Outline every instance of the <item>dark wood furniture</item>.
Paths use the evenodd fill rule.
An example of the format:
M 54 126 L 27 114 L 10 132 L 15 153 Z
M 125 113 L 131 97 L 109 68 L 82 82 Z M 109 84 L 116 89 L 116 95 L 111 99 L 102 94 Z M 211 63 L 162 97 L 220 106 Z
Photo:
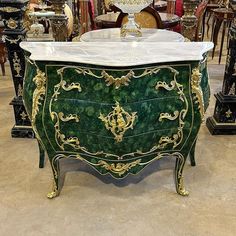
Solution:
M 209 23 L 211 19 L 213 13 L 212 10 L 217 9 L 221 7 L 221 3 L 220 5 L 219 0 L 217 1 L 209 1 L 206 7 L 206 10 L 203 16 L 203 30 L 202 35 L 203 33 L 203 37 L 204 39 L 205 31 L 205 23 L 206 17 L 208 17 L 206 22 L 207 30 L 207 37 L 209 32 L 210 27 Z
M 25 68 L 25 63 L 23 50 L 19 46 L 20 42 L 24 39 L 26 32 L 23 23 L 23 16 L 27 6 L 28 0 L 0 0 L 0 14 L 2 18 L 4 23 L 4 27 L 3 36 L 5 39 L 6 46 L 8 54 L 8 59 L 10 64 L 11 72 L 15 90 L 15 95 L 10 104 L 13 105 L 14 111 L 15 123 L 11 131 L 12 137 L 34 137 L 34 133 L 32 129 L 30 120 L 24 106 L 22 97 L 23 93 L 23 80 Z
M 214 24 L 212 25 L 213 29 L 213 40 L 214 46 L 212 54 L 212 59 L 214 56 L 216 47 L 218 43 L 218 37 L 222 23 L 223 25 L 222 34 L 220 48 L 219 59 L 219 63 L 220 65 L 222 53 L 224 41 L 225 41 L 225 35 L 229 35 L 224 33 L 228 30 L 231 25 L 231 23 L 234 18 L 234 14 L 232 10 L 227 8 L 219 8 L 213 10 L 214 18 Z
M 231 8 L 234 13 L 234 20 L 232 25 L 229 31 L 229 39 L 228 52 L 225 69 L 224 79 L 223 84 L 222 91 L 215 95 L 216 99 L 215 109 L 213 116 L 208 118 L 206 124 L 209 130 L 213 135 L 220 134 L 236 134 L 236 1 L 231 1 L 230 4 Z
M 103 29 L 106 28 L 112 28 L 116 27 L 116 22 L 118 17 L 120 13 L 118 12 L 116 13 L 111 13 L 100 15 L 95 18 L 95 23 L 97 28 Z M 169 14 L 160 12 L 159 14 L 162 21 L 163 27 L 164 29 L 171 28 L 175 27 L 175 26 L 179 25 L 180 21 L 180 17 L 176 15 L 172 14 Z
M 167 7 L 167 1 L 158 0 L 154 0 L 153 3 L 153 5 L 154 9 L 158 11 L 158 12 L 162 12 L 166 11 Z
M 205 25 L 203 18 L 204 20 L 204 16 L 208 2 L 208 1 L 203 0 L 198 6 L 196 10 L 195 15 L 197 18 L 197 24 L 195 36 L 195 41 L 203 41 L 203 37 L 204 37 L 203 33 L 204 29 L 204 23 Z
M 155 9 L 149 6 L 145 8 L 139 13 L 135 14 L 135 20 L 140 27 L 143 28 L 156 28 L 161 29 L 163 28 L 163 24 L 159 14 Z M 128 21 L 128 14 L 126 13 L 121 12 L 118 17 L 116 23 L 116 27 L 120 27 Z

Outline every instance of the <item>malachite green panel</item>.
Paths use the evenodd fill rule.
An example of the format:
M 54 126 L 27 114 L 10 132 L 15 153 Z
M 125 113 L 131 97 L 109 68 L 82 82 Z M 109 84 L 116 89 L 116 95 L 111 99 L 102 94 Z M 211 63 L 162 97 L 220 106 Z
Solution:
M 131 67 L 127 68 L 116 68 L 64 63 L 28 62 L 25 76 L 24 93 L 24 101 L 29 114 L 36 114 L 33 124 L 41 143 L 47 152 L 55 172 L 57 159 L 63 157 L 76 158 L 84 161 L 102 174 L 109 173 L 116 178 L 122 178 L 129 173 L 135 174 L 156 159 L 176 152 L 188 154 L 196 138 L 202 119 L 200 110 L 201 96 L 206 109 L 209 98 L 209 88 L 206 64 L 197 62 L 184 62 Z M 194 67 L 201 71 L 201 81 L 199 85 L 194 86 L 191 81 Z M 44 81 L 43 86 L 35 84 L 40 71 L 39 80 Z M 202 92 L 198 94 L 198 87 Z

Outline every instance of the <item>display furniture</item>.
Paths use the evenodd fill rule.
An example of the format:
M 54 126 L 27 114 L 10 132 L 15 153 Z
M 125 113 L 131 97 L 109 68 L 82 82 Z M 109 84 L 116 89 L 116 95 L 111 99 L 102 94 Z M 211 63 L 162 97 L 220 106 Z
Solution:
M 215 54 L 215 50 L 217 46 L 218 42 L 218 38 L 221 27 L 222 24 L 222 31 L 220 47 L 219 54 L 219 61 L 218 59 L 219 64 L 221 63 L 221 59 L 223 48 L 224 42 L 225 40 L 228 44 L 228 31 L 234 18 L 234 13 L 231 9 L 227 8 L 219 8 L 213 10 L 213 26 L 212 24 L 213 29 L 213 33 L 212 38 L 214 45 L 214 47 L 212 53 L 212 59 L 213 59 Z
M 234 20 L 231 27 L 229 31 L 229 41 L 228 50 L 225 68 L 222 90 L 215 95 L 216 99 L 215 109 L 213 116 L 208 118 L 206 124 L 210 132 L 214 135 L 227 134 L 231 135 L 232 134 L 236 134 L 236 1 L 231 1 L 230 6 L 234 13 Z
M 120 179 L 125 177 L 129 174 L 137 174 L 144 168 L 155 160 L 165 157 L 176 158 L 175 175 L 176 192 L 184 196 L 188 195 L 183 182 L 183 169 L 188 155 L 190 155 L 191 164 L 195 166 L 194 151 L 198 132 L 208 105 L 210 93 L 208 82 L 207 63 L 207 51 L 213 47 L 213 43 L 187 43 L 183 42 L 155 43 L 146 42 L 84 43 L 29 43 L 25 42 L 20 45 L 25 50 L 26 62 L 26 68 L 23 97 L 25 106 L 31 119 L 33 128 L 40 145 L 40 155 L 42 164 L 45 150 L 47 154 L 53 171 L 53 191 L 48 194 L 49 199 L 58 196 L 62 187 L 59 160 L 70 158 L 80 160 L 88 164 L 102 175 L 110 174 L 114 178 Z
M 65 0 L 51 0 L 52 5 L 54 12 L 55 10 L 55 15 L 50 19 L 51 23 L 52 30 L 55 41 L 67 41 L 68 36 L 67 27 L 68 19 L 64 12 L 65 4 Z
M 183 0 L 184 15 L 181 18 L 181 32 L 183 36 L 191 41 L 195 41 L 196 36 L 197 24 L 197 17 L 195 14 L 197 7 L 198 3 L 199 5 L 200 0 Z
M 26 7 L 28 0 L 0 0 L 0 12 L 4 25 L 3 38 L 5 42 L 8 54 L 8 58 L 10 65 L 12 77 L 14 85 L 15 95 L 13 99 L 10 103 L 14 109 L 15 123 L 11 131 L 12 137 L 34 137 L 33 131 L 31 127 L 30 120 L 24 107 L 22 98 L 23 84 L 23 80 L 25 67 L 25 63 L 23 51 L 19 45 L 21 41 L 25 38 L 26 31 L 23 24 L 23 18 Z

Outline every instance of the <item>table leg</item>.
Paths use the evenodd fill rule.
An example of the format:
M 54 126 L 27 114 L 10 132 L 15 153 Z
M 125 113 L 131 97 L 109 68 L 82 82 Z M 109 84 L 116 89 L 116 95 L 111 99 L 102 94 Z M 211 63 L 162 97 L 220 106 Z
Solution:
M 212 60 L 214 57 L 215 49 L 217 44 L 219 31 L 223 20 L 217 18 L 215 21 L 215 23 L 213 27 L 214 27 L 213 30 L 212 40 L 214 44 L 212 55 Z
M 203 41 L 204 38 L 205 28 L 205 19 L 207 12 L 205 11 L 203 16 L 202 27 L 202 37 L 201 35 Z
M 219 59 L 219 63 L 220 65 L 222 53 L 224 41 L 225 32 L 227 24 L 227 21 L 223 21 L 223 28 L 221 42 L 220 50 Z
M 5 68 L 4 63 L 1 63 L 2 75 L 5 76 Z

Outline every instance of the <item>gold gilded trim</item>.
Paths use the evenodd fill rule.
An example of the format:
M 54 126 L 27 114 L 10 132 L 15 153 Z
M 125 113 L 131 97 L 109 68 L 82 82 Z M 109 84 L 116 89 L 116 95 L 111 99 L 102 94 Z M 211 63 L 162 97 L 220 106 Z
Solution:
M 22 98 L 23 94 L 23 89 L 21 84 L 19 84 L 17 94 L 17 96 L 21 96 Z
M 39 106 L 42 105 L 40 101 L 41 100 L 43 101 L 46 91 L 46 83 L 47 77 L 46 79 L 45 73 L 40 70 L 35 62 L 31 62 L 29 58 L 27 56 L 26 58 L 27 62 L 35 66 L 36 68 L 36 74 L 34 78 L 33 79 L 34 84 L 35 82 L 36 87 L 33 93 L 32 106 L 32 116 L 31 120 L 32 128 L 38 141 L 42 146 L 44 149 L 45 150 L 46 150 L 44 145 L 38 133 L 36 126 L 36 117 L 39 110 Z
M 20 10 L 20 9 L 13 7 L 8 7 L 10 6 L 6 7 L 0 7 L 0 11 L 8 13 L 19 12 Z
M 129 129 L 133 129 L 134 122 L 136 117 L 137 117 L 137 112 L 133 112 L 130 114 L 123 109 L 119 104 L 120 103 L 116 101 L 116 106 L 111 108 L 113 108 L 113 111 L 111 112 L 106 116 L 100 113 L 100 115 L 98 118 L 103 121 L 107 130 L 110 130 L 115 137 L 116 142 L 120 142 L 123 140 L 123 136 L 125 132 Z
M 69 91 L 73 89 L 77 89 L 79 93 L 80 92 L 82 91 L 81 87 L 79 83 L 74 83 L 74 82 L 68 85 L 66 85 L 66 81 L 63 80 L 61 83 L 61 88 L 66 91 Z
M 22 120 L 27 120 L 25 119 L 29 116 L 23 111 L 20 115 Z
M 109 86 L 113 84 L 114 84 L 115 88 L 117 89 L 122 85 L 128 86 L 131 78 L 134 76 L 134 72 L 132 70 L 127 73 L 129 74 L 119 77 L 121 78 L 114 78 L 113 76 L 108 74 L 107 72 L 103 70 L 101 73 L 101 74 L 105 79 L 106 84 L 107 82 L 107 86 Z
M 188 196 L 189 195 L 189 191 L 186 190 L 184 186 L 184 178 L 181 174 L 181 176 L 179 180 L 178 187 L 177 185 L 178 193 L 182 196 Z
M 165 89 L 169 91 L 173 90 L 178 94 L 179 98 L 183 103 L 184 108 L 180 111 L 174 111 L 174 115 L 176 115 L 176 112 L 179 112 L 178 118 L 178 123 L 177 132 L 172 134 L 169 136 L 162 136 L 157 140 L 155 145 L 146 152 L 144 152 L 141 150 L 136 150 L 130 153 L 126 153 L 122 155 L 118 155 L 104 152 L 100 150 L 96 152 L 92 153 L 85 147 L 81 146 L 80 141 L 78 137 L 67 136 L 61 129 L 60 119 L 57 112 L 53 111 L 52 105 L 57 99 L 57 97 L 60 93 L 60 82 L 54 86 L 54 94 L 50 99 L 50 103 L 49 107 L 51 118 L 54 124 L 55 134 L 55 141 L 62 151 L 64 151 L 66 145 L 68 145 L 76 150 L 80 150 L 87 154 L 92 156 L 97 159 L 106 158 L 106 161 L 114 161 L 113 157 L 118 160 L 122 160 L 124 159 L 132 161 L 136 155 L 140 156 L 152 154 L 157 151 L 163 150 L 168 144 L 173 144 L 169 148 L 175 149 L 176 147 L 180 145 L 183 139 L 183 129 L 185 124 L 184 120 L 186 115 L 188 111 L 188 101 L 183 91 L 183 86 L 177 82 L 176 77 L 179 73 L 177 70 L 170 66 L 162 66 L 145 68 L 141 68 L 144 70 L 138 75 L 133 76 L 137 78 L 141 77 L 145 75 L 149 75 L 158 73 L 162 69 L 166 69 L 171 70 L 173 78 L 168 85 L 165 81 L 159 81 L 154 88 L 159 89 Z M 63 79 L 63 71 L 66 69 L 79 69 L 75 66 L 65 66 L 61 65 L 61 68 L 57 70 L 58 73 L 61 77 L 61 82 Z M 81 74 L 87 70 L 89 71 L 91 69 L 84 68 L 86 69 L 81 68 Z M 94 78 L 99 78 L 96 74 Z M 93 68 L 91 70 L 95 70 L 97 68 Z M 189 64 L 188 66 L 189 70 L 190 68 Z M 170 116 L 174 116 L 171 113 Z M 192 99 L 191 95 L 189 98 Z M 49 65 L 46 66 L 49 67 Z
M 14 52 L 13 64 L 14 70 L 15 70 L 17 74 L 16 73 L 15 77 L 21 77 L 20 73 L 22 69 L 21 67 L 20 60 L 16 52 Z
M 139 164 L 141 163 L 141 159 L 139 159 L 132 162 L 128 163 L 112 163 L 110 164 L 103 160 L 98 161 L 98 165 L 107 170 L 112 172 L 113 173 L 118 174 L 120 176 L 124 174 L 124 173 L 128 171 L 133 167 L 134 167 Z
M 191 83 L 192 93 L 195 94 L 197 100 L 194 102 L 199 105 L 198 106 L 202 120 L 204 117 L 204 103 L 202 90 L 200 85 L 201 81 L 201 77 L 202 75 L 199 70 L 199 68 L 195 68 L 192 70 Z
M 217 122 L 214 117 L 213 115 L 212 119 L 215 124 L 218 125 L 223 126 L 221 125 L 226 126 L 235 126 L 236 128 L 236 122 L 232 123 L 228 122 L 229 123 L 223 122 Z
M 32 112 L 32 123 L 33 127 L 35 126 L 35 122 L 36 116 L 39 110 L 39 105 L 41 105 L 40 100 L 44 100 L 43 99 L 42 95 L 43 96 L 45 95 L 46 87 L 45 89 L 46 81 L 46 77 L 44 72 L 42 72 L 38 67 L 37 69 L 37 73 L 35 77 L 33 79 L 34 84 L 35 82 L 36 87 L 33 93 L 33 97 Z
M 57 114 L 59 115 L 58 116 L 60 119 L 61 120 L 64 122 L 71 121 L 71 120 L 75 120 L 75 122 L 79 122 L 79 118 L 80 119 L 78 115 L 74 114 L 70 114 L 67 116 L 63 115 L 65 114 L 61 112 Z
M 2 36 L 3 40 L 5 40 L 9 42 L 11 43 L 9 44 L 17 44 L 18 41 L 23 39 L 23 37 L 21 34 L 20 36 L 18 35 L 16 39 L 12 39 L 5 35 Z
M 50 199 L 54 198 L 59 195 L 59 192 L 54 179 L 53 178 L 52 187 L 52 191 L 47 194 L 47 198 Z
M 7 27 L 9 27 L 11 29 L 16 29 L 18 24 L 16 23 L 18 22 L 13 19 L 11 17 L 8 21 L 7 19 Z
M 172 121 L 178 118 L 179 114 L 179 111 L 174 111 L 174 114 L 172 115 L 168 113 L 161 113 L 159 117 L 159 119 L 160 123 L 163 119 L 173 120 Z
M 168 113 L 161 113 L 158 121 L 162 121 L 163 118 L 170 119 L 168 120 L 173 120 L 179 118 L 179 124 L 177 133 L 173 134 L 172 137 L 166 136 L 162 136 L 159 141 L 158 144 L 152 149 L 163 149 L 169 144 L 173 144 L 173 149 L 175 148 L 182 142 L 183 138 L 183 129 L 185 125 L 185 124 L 184 120 L 188 111 L 188 102 L 183 90 L 183 85 L 177 82 L 176 76 L 180 73 L 178 71 L 171 67 L 169 67 L 169 68 L 174 75 L 174 77 L 172 81 L 168 84 L 164 81 L 158 81 L 155 87 L 156 90 L 163 89 L 167 90 L 168 91 L 176 90 L 180 100 L 185 104 L 185 108 L 180 111 L 175 111 L 173 116 Z
M 128 86 L 131 78 L 141 78 L 147 75 L 150 75 L 158 73 L 162 67 L 163 68 L 170 69 L 171 71 L 173 70 L 175 71 L 172 67 L 168 66 L 160 66 L 152 68 L 148 68 L 144 69 L 143 73 L 136 75 L 134 71 L 132 70 L 130 70 L 127 74 L 120 77 L 115 78 L 107 72 L 104 70 L 101 71 L 100 75 L 98 74 L 93 73 L 93 72 L 91 69 L 79 67 L 77 66 L 65 66 L 59 69 L 58 69 L 57 73 L 63 78 L 63 74 L 65 69 L 73 69 L 77 72 L 76 73 L 84 75 L 89 75 L 96 78 L 101 79 L 105 79 L 106 85 L 109 86 L 114 85 L 115 87 L 115 89 L 119 89 L 121 86 L 122 85 Z

